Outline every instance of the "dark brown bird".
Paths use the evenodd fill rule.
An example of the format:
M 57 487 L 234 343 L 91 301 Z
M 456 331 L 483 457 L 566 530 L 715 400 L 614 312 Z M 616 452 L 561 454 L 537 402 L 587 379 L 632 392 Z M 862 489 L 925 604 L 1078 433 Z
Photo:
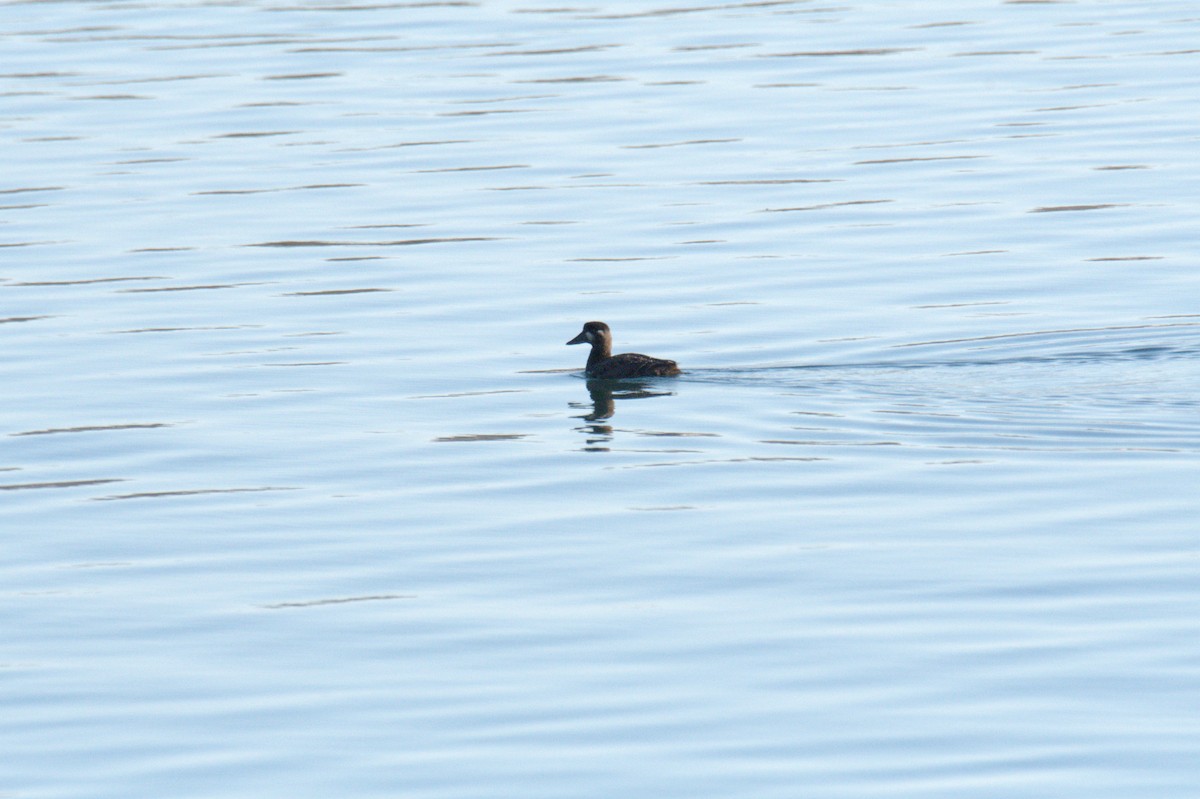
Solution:
M 606 323 L 597 321 L 590 321 L 585 324 L 581 332 L 566 344 L 572 345 L 590 342 L 592 348 L 588 358 L 585 370 L 589 377 L 599 379 L 615 379 L 658 376 L 674 376 L 681 373 L 675 361 L 655 358 L 637 353 L 628 353 L 612 355 L 612 332 Z

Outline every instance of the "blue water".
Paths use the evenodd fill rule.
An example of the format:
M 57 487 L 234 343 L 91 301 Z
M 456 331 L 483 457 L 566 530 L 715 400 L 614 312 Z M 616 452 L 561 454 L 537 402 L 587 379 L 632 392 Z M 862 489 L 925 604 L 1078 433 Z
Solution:
M 787 1 L 699 5 L 463 3 L 0 4 L 0 131 L 6 156 L 0 175 L 0 630 L 0 797 L 1055 797 L 1188 797 L 1200 787 L 1200 378 L 1197 131 L 1200 18 L 1189 3 L 818 4 Z M 619 348 L 679 360 L 683 376 L 597 385 L 580 374 L 586 353 L 563 345 L 590 318 L 610 323 Z

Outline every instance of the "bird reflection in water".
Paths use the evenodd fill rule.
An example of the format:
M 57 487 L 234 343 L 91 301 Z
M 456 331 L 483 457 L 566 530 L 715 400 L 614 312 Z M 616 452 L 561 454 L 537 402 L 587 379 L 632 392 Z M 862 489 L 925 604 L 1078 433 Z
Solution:
M 590 423 L 577 428 L 589 436 L 587 444 L 591 446 L 612 440 L 613 428 L 603 422 L 615 414 L 617 401 L 668 396 L 673 395 L 672 391 L 652 388 L 655 381 L 649 380 L 633 380 L 587 379 L 587 387 L 591 402 L 570 402 L 570 408 L 590 411 L 573 418 L 580 418 Z

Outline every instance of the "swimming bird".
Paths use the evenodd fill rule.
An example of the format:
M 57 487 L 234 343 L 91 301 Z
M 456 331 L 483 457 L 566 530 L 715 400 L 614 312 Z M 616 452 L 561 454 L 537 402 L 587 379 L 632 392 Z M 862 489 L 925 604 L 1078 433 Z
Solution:
M 655 358 L 637 353 L 628 353 L 612 355 L 612 334 L 608 325 L 598 321 L 590 321 L 585 324 L 581 332 L 566 344 L 572 345 L 588 342 L 592 348 L 585 368 L 586 374 L 590 377 L 600 379 L 615 379 L 658 376 L 673 376 L 681 373 L 675 361 Z

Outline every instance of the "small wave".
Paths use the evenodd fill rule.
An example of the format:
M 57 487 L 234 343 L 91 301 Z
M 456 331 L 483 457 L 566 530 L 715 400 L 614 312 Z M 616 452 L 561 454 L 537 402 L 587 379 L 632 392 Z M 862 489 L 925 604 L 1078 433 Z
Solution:
M 1034 331 L 916 342 L 893 345 L 877 359 L 836 363 L 774 364 L 740 367 L 696 368 L 685 370 L 686 377 L 696 380 L 752 379 L 818 371 L 851 372 L 886 370 L 916 370 L 1037 364 L 1099 364 L 1197 358 L 1200 354 L 1200 322 L 1175 322 L 1168 323 Z M 886 357 L 893 351 L 937 351 L 939 356 L 931 358 Z

